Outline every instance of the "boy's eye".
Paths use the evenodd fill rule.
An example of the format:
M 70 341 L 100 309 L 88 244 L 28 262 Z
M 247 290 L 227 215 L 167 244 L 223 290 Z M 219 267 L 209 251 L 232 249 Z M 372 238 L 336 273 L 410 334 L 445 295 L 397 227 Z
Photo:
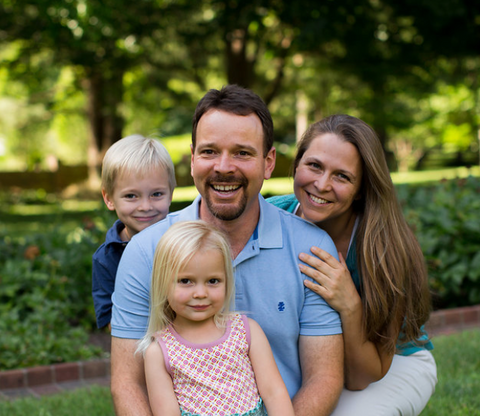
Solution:
M 134 194 L 126 194 L 124 197 L 127 199 L 132 199 L 136 197 L 136 195 Z
M 160 197 L 164 194 L 162 192 L 158 191 L 159 192 L 154 192 L 152 195 L 152 197 L 157 197 L 155 198 Z

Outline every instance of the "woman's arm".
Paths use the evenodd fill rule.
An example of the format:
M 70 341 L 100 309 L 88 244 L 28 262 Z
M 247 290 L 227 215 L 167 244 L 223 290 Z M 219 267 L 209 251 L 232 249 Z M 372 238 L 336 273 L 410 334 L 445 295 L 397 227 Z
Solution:
M 363 325 L 363 308 L 361 299 L 356 289 L 343 257 L 339 254 L 340 262 L 323 250 L 316 247 L 311 248 L 313 256 L 302 253 L 300 259 L 311 267 L 300 264 L 300 271 L 311 278 L 317 283 L 305 279 L 305 286 L 321 296 L 340 314 L 344 338 L 345 356 L 345 387 L 350 390 L 361 390 L 367 387 L 370 383 L 380 380 L 389 370 L 394 354 L 385 352 L 381 347 L 367 340 Z M 401 327 L 401 319 L 397 319 L 398 322 L 391 322 L 391 336 L 397 338 Z
M 260 395 L 264 401 L 267 411 L 270 416 L 294 416 L 293 407 L 287 390 L 278 370 L 268 341 L 263 331 L 257 323 L 251 319 L 248 319 L 250 328 L 251 338 L 251 342 L 249 354 L 251 361 Z
M 151 409 L 154 416 L 180 416 L 181 412 L 179 406 L 176 396 L 174 392 L 172 380 L 166 369 L 162 351 L 157 342 L 153 342 L 146 350 L 144 359 L 145 365 L 145 374 L 149 400 Z

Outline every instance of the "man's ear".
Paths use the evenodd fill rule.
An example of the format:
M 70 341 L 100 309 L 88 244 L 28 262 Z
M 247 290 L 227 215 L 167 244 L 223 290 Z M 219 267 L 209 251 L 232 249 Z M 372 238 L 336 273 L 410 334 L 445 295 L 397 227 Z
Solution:
M 114 211 L 115 209 L 114 203 L 112 199 L 109 196 L 103 188 L 102 191 L 102 196 L 104 201 L 106 205 L 109 210 Z
M 191 175 L 193 178 L 193 172 L 194 156 L 194 149 L 192 144 L 190 145 L 191 153 Z
M 271 176 L 275 167 L 276 155 L 276 151 L 275 147 L 272 147 L 265 158 L 265 169 L 264 178 L 265 180 L 270 179 Z

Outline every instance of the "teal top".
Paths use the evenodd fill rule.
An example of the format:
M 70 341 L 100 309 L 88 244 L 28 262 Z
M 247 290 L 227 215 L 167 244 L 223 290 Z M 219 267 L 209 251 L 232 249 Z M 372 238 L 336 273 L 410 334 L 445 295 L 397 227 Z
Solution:
M 419 345 L 412 341 L 404 343 L 400 342 L 402 336 L 401 332 L 396 347 L 396 354 L 407 356 L 424 349 L 431 350 L 433 349 L 433 345 L 429 338 L 424 326 L 421 327 L 422 334 L 418 339 L 418 341 L 423 342 L 428 341 L 422 345 Z M 360 293 L 360 289 L 361 281 L 357 265 L 356 250 L 356 241 L 354 238 L 348 251 L 346 260 L 347 267 L 358 292 Z M 268 198 L 267 201 L 280 208 L 294 214 L 298 206 L 298 201 L 293 193 L 288 195 L 278 196 Z

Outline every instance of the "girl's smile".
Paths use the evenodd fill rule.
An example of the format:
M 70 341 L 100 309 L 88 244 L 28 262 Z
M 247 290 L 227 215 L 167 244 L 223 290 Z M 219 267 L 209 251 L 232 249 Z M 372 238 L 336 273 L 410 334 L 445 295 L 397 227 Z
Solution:
M 224 260 L 222 253 L 218 250 L 212 249 L 207 250 L 202 250 L 196 253 L 178 274 L 177 281 L 174 285 L 168 299 L 169 305 L 175 312 L 176 316 L 174 322 L 175 327 L 179 326 L 184 328 L 190 326 L 194 326 L 199 323 L 204 321 L 213 320 L 215 315 L 221 310 L 225 302 L 226 290 L 226 278 Z

